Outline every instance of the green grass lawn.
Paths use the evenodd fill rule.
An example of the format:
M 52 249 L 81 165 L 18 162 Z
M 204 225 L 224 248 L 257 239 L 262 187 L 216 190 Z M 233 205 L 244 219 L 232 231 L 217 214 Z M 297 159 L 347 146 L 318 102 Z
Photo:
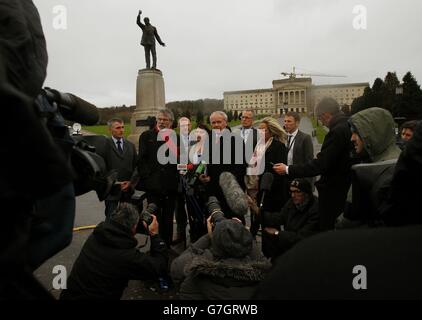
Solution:
M 316 136 L 319 143 L 322 144 L 323 140 L 324 140 L 325 136 L 327 133 L 325 129 L 319 124 L 317 124 L 317 120 L 312 117 L 311 118 L 312 124 L 313 126 L 316 130 Z
M 82 129 L 96 134 L 108 136 L 111 136 L 110 132 L 107 125 L 97 125 L 93 126 L 83 126 Z M 125 132 L 124 136 L 127 137 L 131 132 L 131 126 L 132 125 L 125 123 Z

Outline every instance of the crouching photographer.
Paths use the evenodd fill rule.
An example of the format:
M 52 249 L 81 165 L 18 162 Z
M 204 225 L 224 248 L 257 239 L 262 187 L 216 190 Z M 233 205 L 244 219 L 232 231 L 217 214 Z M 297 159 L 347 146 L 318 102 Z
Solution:
M 210 197 L 207 206 L 210 215 L 207 221 L 208 233 L 203 236 L 172 262 L 171 271 L 173 281 L 181 283 L 179 292 L 180 298 L 185 300 L 190 299 L 200 300 L 207 299 L 250 299 L 259 283 L 270 269 L 270 263 L 262 254 L 252 237 L 251 233 L 245 228 L 240 219 L 236 218 L 226 219 L 218 201 L 215 197 Z
M 110 219 L 98 225 L 85 243 L 73 267 L 67 283 L 67 289 L 62 291 L 60 298 L 65 300 L 88 299 L 105 300 L 114 299 L 120 299 L 124 290 L 127 286 L 129 280 L 148 280 L 155 279 L 166 272 L 168 260 L 167 247 L 158 234 L 158 223 L 155 215 L 148 216 L 149 225 L 141 218 L 135 206 L 129 203 L 120 203 Z M 138 224 L 142 224 L 148 230 L 151 241 L 151 246 L 149 254 L 140 252 L 137 248 L 137 241 L 134 236 L 137 232 Z

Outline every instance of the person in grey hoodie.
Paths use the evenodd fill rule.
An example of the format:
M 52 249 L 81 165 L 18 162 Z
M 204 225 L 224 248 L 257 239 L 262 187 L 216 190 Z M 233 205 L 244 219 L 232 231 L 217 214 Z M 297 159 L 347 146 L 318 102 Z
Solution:
M 401 150 L 397 147 L 395 138 L 394 123 L 391 113 L 384 109 L 375 107 L 363 110 L 355 114 L 349 119 L 349 123 L 352 133 L 351 140 L 354 145 L 354 155 L 360 159 L 361 163 L 352 166 L 352 185 L 349 191 L 345 207 L 343 214 L 339 216 L 336 222 L 336 229 L 355 227 L 365 224 L 374 225 L 382 222 L 377 213 L 378 206 L 387 195 L 395 164 L 400 154 Z
M 254 293 L 258 285 L 269 271 L 271 264 L 262 254 L 251 234 L 237 218 L 227 219 L 217 222 L 212 230 L 211 217 L 207 220 L 209 233 L 203 236 L 172 262 L 171 273 L 172 278 L 175 283 L 180 283 L 179 297 L 183 300 L 202 300 L 206 299 L 221 300 L 234 299 L 239 300 L 250 299 Z

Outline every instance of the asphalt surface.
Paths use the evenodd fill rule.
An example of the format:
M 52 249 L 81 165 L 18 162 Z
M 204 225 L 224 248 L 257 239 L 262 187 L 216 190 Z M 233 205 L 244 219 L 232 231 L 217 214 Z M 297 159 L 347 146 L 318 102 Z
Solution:
M 65 267 L 68 275 L 70 274 L 73 265 L 80 252 L 83 245 L 91 233 L 93 229 L 78 231 L 73 233 L 73 240 L 69 246 L 48 260 L 34 272 L 35 277 L 51 292 L 54 297 L 58 298 L 60 294 L 60 290 L 53 289 L 53 280 L 56 274 L 53 274 L 53 267 L 60 265 Z M 76 198 L 76 205 L 75 228 L 80 227 L 96 225 L 104 220 L 104 203 L 99 201 L 94 191 Z M 128 286 L 121 299 L 128 300 L 167 300 L 178 299 L 177 293 L 177 288 L 171 285 L 169 290 L 165 292 L 160 292 L 158 285 L 158 280 L 145 283 L 140 281 L 130 281 Z M 303 118 L 300 125 L 300 129 L 307 133 L 311 134 L 313 128 L 309 118 Z M 171 248 L 170 255 L 170 261 L 184 250 L 183 243 Z M 143 245 L 146 241 L 146 236 L 142 235 L 137 235 L 138 242 Z M 320 147 L 315 138 L 313 138 L 315 151 L 318 152 Z M 144 253 L 150 249 L 148 245 L 141 249 Z M 247 215 L 246 222 L 251 221 Z M 257 240 L 259 243 L 260 239 L 258 236 Z

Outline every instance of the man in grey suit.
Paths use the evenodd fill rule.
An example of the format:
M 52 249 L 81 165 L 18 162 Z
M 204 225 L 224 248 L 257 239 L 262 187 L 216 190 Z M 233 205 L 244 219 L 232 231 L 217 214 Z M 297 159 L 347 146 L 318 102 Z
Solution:
M 135 145 L 124 138 L 124 120 L 117 118 L 113 118 L 108 121 L 108 126 L 112 137 L 107 139 L 105 154 L 105 160 L 107 171 L 117 170 L 117 180 L 120 185 L 120 190 L 111 193 L 105 200 L 105 211 L 106 219 L 109 219 L 114 210 L 116 209 L 120 199 L 126 195 L 130 190 L 130 181 L 137 163 L 137 155 Z
M 288 151 L 287 165 L 300 164 L 304 164 L 313 159 L 314 157 L 314 152 L 312 140 L 311 136 L 299 130 L 300 119 L 300 115 L 295 112 L 288 112 L 285 116 L 284 121 L 284 125 L 286 132 L 287 130 L 288 137 L 286 146 Z M 313 177 L 308 179 L 312 186 L 312 189 L 314 189 L 313 182 Z

